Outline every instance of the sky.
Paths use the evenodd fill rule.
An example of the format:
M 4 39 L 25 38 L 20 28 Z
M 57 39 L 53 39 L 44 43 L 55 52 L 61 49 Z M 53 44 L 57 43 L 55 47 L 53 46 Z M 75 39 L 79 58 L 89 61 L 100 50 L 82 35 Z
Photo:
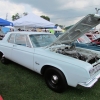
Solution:
M 56 24 L 67 26 L 72 25 L 79 21 L 82 18 L 88 14 L 95 14 L 96 12 L 95 8 L 99 9 L 100 7 L 100 0 L 0 0 L 0 17 L 4 19 L 8 18 L 6 19 L 10 21 L 13 19 L 11 17 L 17 13 L 19 13 L 21 17 L 22 16 L 24 12 L 31 13 L 33 13 L 39 16 L 44 15 L 49 17 L 51 22 L 55 23 Z M 99 28 L 100 28 L 100 24 L 99 26 L 96 27 Z M 97 12 L 100 13 L 100 11 Z

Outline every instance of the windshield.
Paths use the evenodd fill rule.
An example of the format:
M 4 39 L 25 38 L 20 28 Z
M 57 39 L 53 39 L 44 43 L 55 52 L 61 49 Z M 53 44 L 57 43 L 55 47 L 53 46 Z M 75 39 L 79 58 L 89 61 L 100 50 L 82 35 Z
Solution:
M 100 38 L 100 34 L 95 34 L 93 35 L 97 38 Z
M 33 35 L 29 35 L 31 41 L 33 46 L 37 47 L 41 47 L 46 46 L 50 44 L 56 40 L 56 39 L 55 35 L 51 34 L 31 34 Z
M 83 37 L 78 38 L 78 42 L 81 43 L 90 43 L 92 41 L 85 35 L 81 36 Z

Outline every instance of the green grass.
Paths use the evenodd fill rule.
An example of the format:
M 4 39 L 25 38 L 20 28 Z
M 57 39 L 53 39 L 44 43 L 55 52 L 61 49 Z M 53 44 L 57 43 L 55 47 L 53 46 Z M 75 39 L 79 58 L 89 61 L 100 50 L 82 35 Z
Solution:
M 9 65 L 4 65 L 0 63 L 0 94 L 4 99 L 5 100 L 99 100 L 100 98 L 100 80 L 90 89 L 68 87 L 68 88 L 65 92 L 60 94 L 58 93 L 56 93 L 51 90 L 46 86 L 43 76 L 40 75 L 26 68 L 14 63 L 10 63 Z

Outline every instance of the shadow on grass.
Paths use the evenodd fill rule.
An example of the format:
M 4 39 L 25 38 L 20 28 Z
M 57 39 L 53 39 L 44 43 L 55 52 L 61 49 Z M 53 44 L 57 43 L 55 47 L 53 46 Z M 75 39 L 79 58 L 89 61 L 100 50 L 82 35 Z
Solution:
M 89 88 L 76 87 L 78 88 L 71 87 L 69 86 L 66 91 L 60 94 L 58 93 L 56 93 L 51 90 L 46 86 L 43 76 L 41 76 L 41 75 L 18 64 L 13 62 L 9 63 L 11 64 L 5 65 L 4 65 L 0 63 L 0 94 L 3 96 L 4 100 L 99 100 L 100 98 L 99 96 L 100 92 L 100 81 L 97 82 L 94 87 L 87 89 Z

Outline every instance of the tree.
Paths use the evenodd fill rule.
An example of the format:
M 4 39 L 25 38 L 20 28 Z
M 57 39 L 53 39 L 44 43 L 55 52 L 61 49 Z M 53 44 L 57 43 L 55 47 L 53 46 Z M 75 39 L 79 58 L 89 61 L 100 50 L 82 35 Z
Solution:
M 66 30 L 73 26 L 74 25 L 71 25 L 64 28 Z
M 22 17 L 18 14 L 20 13 L 16 13 L 15 15 L 12 15 L 12 21 L 14 21 Z M 25 16 L 29 14 L 26 12 L 23 13 L 24 17 Z
M 42 15 L 40 17 L 48 21 L 50 21 L 50 18 L 48 16 Z
M 55 24 L 56 27 L 58 27 L 58 26 L 62 29 L 66 26 L 64 25 Z
M 20 18 L 19 13 L 14 14 L 16 15 L 12 15 L 12 21 L 14 21 Z
M 57 24 L 55 24 L 55 26 L 60 26 Z
M 23 13 L 24 17 L 25 16 L 29 14 L 26 12 Z

